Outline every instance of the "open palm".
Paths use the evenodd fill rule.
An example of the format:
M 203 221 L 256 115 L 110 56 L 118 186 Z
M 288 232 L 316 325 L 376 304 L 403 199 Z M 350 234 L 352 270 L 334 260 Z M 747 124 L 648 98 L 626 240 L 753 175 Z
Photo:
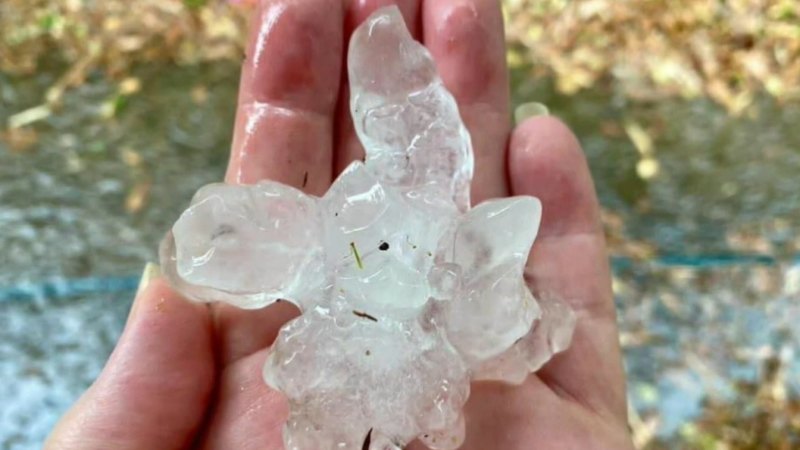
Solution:
M 353 160 L 364 157 L 348 114 L 348 90 L 343 68 L 345 45 L 351 31 L 377 7 L 397 3 L 413 35 L 430 49 L 445 84 L 454 95 L 472 137 L 476 164 L 472 192 L 473 202 L 510 195 L 534 195 L 543 202 L 543 220 L 528 269 L 537 294 L 568 300 L 579 317 L 572 346 L 520 386 L 475 382 L 466 410 L 467 438 L 463 449 L 632 449 L 627 430 L 625 392 L 605 247 L 593 184 L 578 141 L 560 121 L 547 117 L 531 118 L 512 130 L 501 10 L 498 0 L 263 0 L 257 12 L 243 69 L 235 133 L 226 180 L 231 183 L 251 183 L 267 178 L 292 185 L 314 195 L 323 195 L 336 175 Z M 286 401 L 262 382 L 261 367 L 280 326 L 299 312 L 285 301 L 259 311 L 242 311 L 221 303 L 209 307 L 184 301 L 157 277 L 137 297 L 123 335 L 100 377 L 58 425 L 45 446 L 49 449 L 123 449 L 192 448 L 281 450 L 281 428 L 289 413 Z

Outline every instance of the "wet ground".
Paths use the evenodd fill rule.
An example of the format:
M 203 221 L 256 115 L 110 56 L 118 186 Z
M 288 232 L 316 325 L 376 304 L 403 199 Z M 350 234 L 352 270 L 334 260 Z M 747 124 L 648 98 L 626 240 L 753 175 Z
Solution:
M 640 443 L 650 448 L 702 448 L 699 428 L 719 405 L 734 405 L 752 396 L 752 409 L 741 408 L 742 419 L 762 413 L 755 394 L 742 388 L 768 383 L 779 384 L 784 400 L 800 395 L 800 284 L 800 109 L 760 99 L 747 117 L 733 118 L 704 101 L 632 102 L 599 91 L 565 99 L 554 93 L 547 83 L 516 82 L 516 99 L 542 101 L 572 126 L 585 145 L 605 214 L 615 272 L 614 282 L 629 380 L 633 427 Z M 0 133 L 0 356 L 0 449 L 36 449 L 54 422 L 98 373 L 123 325 L 138 275 L 146 261 L 155 259 L 156 243 L 198 187 L 223 176 L 238 75 L 234 66 L 218 65 L 212 67 L 139 69 L 142 91 L 130 96 L 120 95 L 116 86 L 99 77 L 66 95 L 62 106 L 24 133 Z M 0 76 L 0 121 L 41 102 L 42 93 L 55 79 L 46 72 L 24 80 Z M 640 165 L 642 158 L 656 161 L 657 171 Z

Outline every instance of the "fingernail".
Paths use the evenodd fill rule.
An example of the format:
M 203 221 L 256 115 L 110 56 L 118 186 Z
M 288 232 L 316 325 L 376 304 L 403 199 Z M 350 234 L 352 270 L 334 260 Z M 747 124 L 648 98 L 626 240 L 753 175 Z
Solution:
M 521 105 L 516 108 L 514 116 L 516 124 L 519 124 L 528 119 L 533 117 L 544 116 L 548 116 L 550 115 L 548 107 L 542 103 L 534 102 L 529 102 Z
M 128 316 L 128 322 L 130 323 L 136 316 L 142 302 L 142 298 L 140 296 L 147 288 L 153 279 L 158 278 L 161 274 L 161 270 L 158 264 L 148 262 L 145 266 L 137 289 L 131 309 Z
M 154 263 L 148 262 L 145 266 L 137 289 L 136 296 L 138 297 L 149 285 L 151 281 L 161 275 L 161 270 L 159 265 Z

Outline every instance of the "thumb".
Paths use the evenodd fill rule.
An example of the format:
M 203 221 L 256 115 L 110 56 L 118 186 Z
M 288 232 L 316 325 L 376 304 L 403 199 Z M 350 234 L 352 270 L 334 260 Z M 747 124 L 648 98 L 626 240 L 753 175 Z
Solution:
M 166 282 L 157 275 L 151 281 L 149 276 L 157 266 L 148 266 L 140 288 L 122 335 L 100 376 L 56 426 L 45 444 L 45 450 L 79 449 L 83 450 L 102 449 L 183 448 L 189 445 L 202 421 L 212 391 L 215 374 L 211 323 L 206 306 L 187 302 L 169 288 Z

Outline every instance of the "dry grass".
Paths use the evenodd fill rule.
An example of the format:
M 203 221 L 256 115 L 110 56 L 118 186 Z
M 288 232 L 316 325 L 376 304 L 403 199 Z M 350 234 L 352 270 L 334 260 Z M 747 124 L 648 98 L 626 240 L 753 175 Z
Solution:
M 103 69 L 109 76 L 122 78 L 132 65 L 144 62 L 167 61 L 179 64 L 192 64 L 205 61 L 241 58 L 247 9 L 236 7 L 224 2 L 208 2 L 196 0 L 142 0 L 130 1 L 96 0 L 2 0 L 0 7 L 0 71 L 15 74 L 30 74 L 48 60 L 58 59 L 66 62 L 70 67 L 47 94 L 48 102 L 59 101 L 64 89 L 80 84 L 93 69 Z
M 555 0 L 505 0 L 511 41 L 517 44 L 512 61 L 534 61 L 536 72 L 554 76 L 561 92 L 569 94 L 592 86 L 601 81 L 612 80 L 625 95 L 638 99 L 678 96 L 689 98 L 708 96 L 734 113 L 744 112 L 758 92 L 765 91 L 778 99 L 788 101 L 800 99 L 800 3 L 795 0 L 589 0 L 574 1 Z
M 554 77 L 561 92 L 571 94 L 603 82 L 612 82 L 622 92 L 633 99 L 649 99 L 667 96 L 710 97 L 733 113 L 740 113 L 750 105 L 755 95 L 763 91 L 785 102 L 800 99 L 800 1 L 787 0 L 504 0 L 511 49 L 509 56 L 512 64 L 534 67 L 534 74 Z M 0 71 L 21 74 L 34 72 L 43 61 L 57 57 L 71 64 L 71 68 L 49 94 L 49 101 L 57 100 L 64 88 L 81 83 L 91 69 L 101 68 L 114 77 L 124 74 L 131 65 L 141 62 L 166 60 L 183 65 L 212 60 L 241 58 L 247 11 L 254 0 L 139 0 L 132 2 L 116 0 L 5 0 L 0 3 Z

